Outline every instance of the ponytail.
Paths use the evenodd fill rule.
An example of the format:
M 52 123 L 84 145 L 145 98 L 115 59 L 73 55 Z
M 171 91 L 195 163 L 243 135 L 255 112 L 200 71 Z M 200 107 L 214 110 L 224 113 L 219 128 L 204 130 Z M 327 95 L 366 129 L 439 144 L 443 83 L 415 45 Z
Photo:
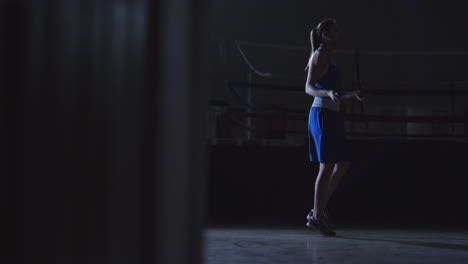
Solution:
M 310 34 L 311 49 L 311 53 L 307 64 L 305 68 L 305 72 L 308 69 L 311 62 L 311 59 L 314 52 L 319 48 L 322 43 L 322 36 L 321 36 L 323 32 L 327 32 L 336 21 L 333 19 L 326 19 L 319 23 L 317 27 L 313 28 Z
M 311 52 L 310 56 L 309 57 L 308 63 L 305 68 L 305 72 L 309 67 L 310 63 L 313 53 L 315 52 L 322 42 L 321 37 L 318 33 L 318 29 L 317 28 L 313 28 L 310 34 Z
M 319 35 L 319 30 L 316 28 L 314 28 L 311 32 L 311 41 L 312 53 L 314 53 L 318 48 L 322 42 L 322 38 L 320 33 Z

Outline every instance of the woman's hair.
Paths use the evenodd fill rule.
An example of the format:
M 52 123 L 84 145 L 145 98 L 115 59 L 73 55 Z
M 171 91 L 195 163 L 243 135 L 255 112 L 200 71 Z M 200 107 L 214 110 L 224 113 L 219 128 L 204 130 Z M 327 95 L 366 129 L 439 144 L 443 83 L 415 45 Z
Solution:
M 334 24 L 336 24 L 336 20 L 334 19 L 328 18 L 319 23 L 315 28 L 313 28 L 310 34 L 311 48 L 311 54 L 308 61 L 307 65 L 305 69 L 306 71 L 308 68 L 310 63 L 310 59 L 314 53 L 322 43 L 322 33 L 327 32 L 329 31 Z

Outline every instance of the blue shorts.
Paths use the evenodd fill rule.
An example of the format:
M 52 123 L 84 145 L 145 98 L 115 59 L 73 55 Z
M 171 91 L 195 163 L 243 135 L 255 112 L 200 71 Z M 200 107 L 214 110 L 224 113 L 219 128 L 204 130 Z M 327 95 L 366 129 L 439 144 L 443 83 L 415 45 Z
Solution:
M 317 161 L 323 163 L 337 163 L 350 161 L 350 150 L 349 143 L 346 138 L 344 126 L 344 117 L 342 113 L 319 107 L 311 107 L 309 115 L 308 123 L 309 155 L 310 161 Z

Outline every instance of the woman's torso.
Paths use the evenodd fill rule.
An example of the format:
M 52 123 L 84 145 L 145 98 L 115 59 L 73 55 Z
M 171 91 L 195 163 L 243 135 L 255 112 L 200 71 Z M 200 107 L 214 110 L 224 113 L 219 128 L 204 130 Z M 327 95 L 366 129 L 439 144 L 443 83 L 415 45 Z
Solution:
M 317 82 L 313 85 L 319 89 L 339 91 L 342 89 L 341 78 L 340 78 L 338 69 L 332 61 L 330 56 L 326 50 L 320 47 L 316 50 L 323 52 L 327 55 L 329 62 L 327 71 L 319 80 L 315 81 Z M 315 96 L 313 102 L 312 107 L 321 107 L 329 109 L 335 111 L 340 111 L 340 103 L 337 101 L 333 102 L 330 97 L 319 97 Z

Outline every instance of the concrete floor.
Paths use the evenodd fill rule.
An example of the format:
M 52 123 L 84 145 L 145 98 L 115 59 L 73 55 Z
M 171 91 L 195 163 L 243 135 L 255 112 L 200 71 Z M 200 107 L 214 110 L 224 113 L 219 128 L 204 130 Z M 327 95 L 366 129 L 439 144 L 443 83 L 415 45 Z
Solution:
M 292 263 L 318 263 L 322 264 L 333 263 L 357 263 L 361 264 L 410 263 L 432 264 L 433 263 L 468 264 L 468 230 L 438 230 L 422 229 L 418 230 L 412 229 L 399 230 L 379 229 L 338 229 L 336 237 L 323 237 L 315 231 L 307 229 L 301 229 L 211 228 L 204 231 L 204 264 L 242 264 L 253 263 L 257 264 Z

